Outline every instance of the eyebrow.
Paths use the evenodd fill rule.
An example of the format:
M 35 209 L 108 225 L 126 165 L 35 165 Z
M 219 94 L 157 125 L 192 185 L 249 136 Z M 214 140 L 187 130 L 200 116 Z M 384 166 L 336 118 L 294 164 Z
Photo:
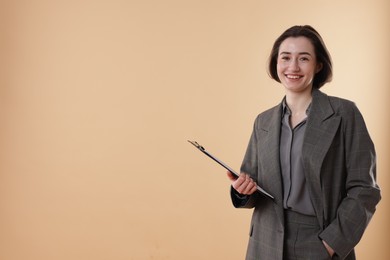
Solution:
M 306 55 L 313 56 L 308 52 L 300 52 L 297 54 L 302 55 Z M 282 52 L 278 55 L 287 54 L 289 54 L 290 56 L 291 52 Z

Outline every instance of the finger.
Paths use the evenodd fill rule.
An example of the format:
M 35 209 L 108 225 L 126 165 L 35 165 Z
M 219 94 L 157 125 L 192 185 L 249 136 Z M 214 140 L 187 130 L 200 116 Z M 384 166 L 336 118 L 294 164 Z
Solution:
M 252 194 L 256 192 L 257 191 L 257 187 L 256 183 L 252 189 L 251 188 L 250 194 Z
M 245 174 L 240 174 L 240 176 L 236 179 L 235 184 L 238 188 L 240 186 L 245 182 L 246 178 Z
M 232 187 L 239 192 L 239 188 L 241 185 L 242 181 L 239 179 L 236 180 L 232 182 Z
M 244 192 L 245 192 L 246 195 L 250 195 L 254 193 L 257 189 L 257 185 L 255 181 L 251 178 L 249 178 L 250 181 L 247 187 Z
M 252 181 L 252 179 L 247 175 L 245 175 L 245 179 L 241 185 L 240 184 L 239 190 L 241 193 L 246 195 L 252 187 L 251 183 Z
M 235 181 L 237 178 L 234 174 L 229 171 L 227 171 L 227 175 L 228 177 L 231 181 Z
M 251 180 L 248 180 L 248 183 L 244 191 L 244 192 L 246 195 L 250 195 L 252 193 L 251 191 L 255 185 L 253 181 L 254 180 L 249 179 Z
M 246 180 L 245 175 L 240 174 L 239 178 L 235 181 L 234 181 L 232 185 L 235 190 L 242 194 L 242 193 L 244 190 L 246 186 L 245 183 Z

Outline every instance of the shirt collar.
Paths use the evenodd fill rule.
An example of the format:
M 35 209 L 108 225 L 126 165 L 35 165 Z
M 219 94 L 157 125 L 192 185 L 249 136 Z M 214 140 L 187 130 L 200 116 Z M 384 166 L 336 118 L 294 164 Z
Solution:
M 291 115 L 291 111 L 286 102 L 286 97 L 284 97 L 282 103 L 282 117 L 287 114 L 290 115 Z M 310 113 L 311 108 L 312 104 L 311 102 L 306 110 L 306 115 L 308 116 Z

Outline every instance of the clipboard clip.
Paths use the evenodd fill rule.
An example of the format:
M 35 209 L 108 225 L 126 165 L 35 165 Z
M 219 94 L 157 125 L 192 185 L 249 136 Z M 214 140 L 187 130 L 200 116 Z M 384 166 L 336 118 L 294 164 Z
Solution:
M 195 141 L 194 141 L 186 140 L 197 148 L 203 151 L 205 151 L 205 148 L 199 144 Z

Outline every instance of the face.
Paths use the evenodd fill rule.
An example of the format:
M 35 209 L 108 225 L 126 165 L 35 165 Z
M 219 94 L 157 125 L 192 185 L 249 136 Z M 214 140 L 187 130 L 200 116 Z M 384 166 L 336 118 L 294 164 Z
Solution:
M 277 61 L 277 71 L 279 79 L 286 89 L 287 91 L 296 93 L 307 92 L 311 92 L 313 81 L 315 74 L 321 70 L 322 65 L 317 63 L 314 47 L 310 41 L 310 40 L 305 37 L 289 37 L 282 42 L 280 46 Z

